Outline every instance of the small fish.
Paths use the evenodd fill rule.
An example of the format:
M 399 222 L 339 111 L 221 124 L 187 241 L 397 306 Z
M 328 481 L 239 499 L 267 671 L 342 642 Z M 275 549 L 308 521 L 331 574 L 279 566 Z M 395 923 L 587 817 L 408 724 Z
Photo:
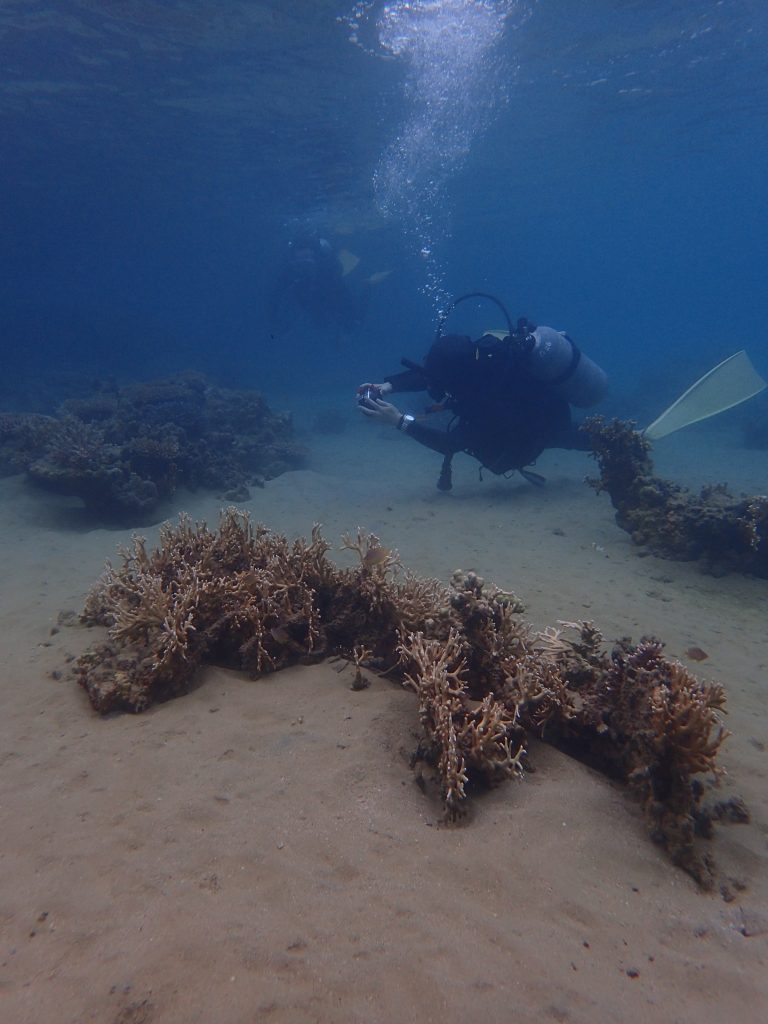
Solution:
M 710 655 L 698 646 L 693 646 L 686 649 L 685 654 L 689 659 L 700 662 L 706 660 Z

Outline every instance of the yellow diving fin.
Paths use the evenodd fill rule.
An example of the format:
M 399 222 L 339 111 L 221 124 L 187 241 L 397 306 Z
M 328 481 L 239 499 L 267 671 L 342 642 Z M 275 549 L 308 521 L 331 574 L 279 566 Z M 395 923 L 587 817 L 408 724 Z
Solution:
M 385 270 L 383 271 L 375 272 L 367 278 L 367 283 L 373 286 L 377 285 L 389 277 L 392 272 L 391 270 Z
M 360 257 L 345 248 L 338 253 L 338 259 L 342 269 L 342 276 L 346 277 L 356 268 L 360 261 Z
M 645 438 L 657 440 L 688 425 L 706 419 L 746 401 L 766 388 L 766 383 L 757 372 L 745 351 L 741 350 L 717 365 L 692 385 L 644 431 Z

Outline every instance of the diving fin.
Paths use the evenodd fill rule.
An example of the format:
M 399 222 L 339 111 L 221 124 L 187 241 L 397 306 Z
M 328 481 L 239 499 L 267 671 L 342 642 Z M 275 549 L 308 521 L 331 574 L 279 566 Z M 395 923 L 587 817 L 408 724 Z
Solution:
M 645 437 L 651 440 L 657 440 L 686 426 L 706 419 L 735 406 L 756 395 L 766 387 L 766 383 L 755 369 L 745 351 L 741 350 L 717 365 L 697 381 L 689 388 L 643 432 Z
M 345 248 L 339 252 L 337 257 L 342 269 L 342 276 L 346 277 L 356 268 L 360 261 L 360 257 Z
M 374 286 L 382 282 L 388 278 L 392 272 L 391 270 L 385 270 L 372 273 L 366 280 L 369 285 Z
M 546 486 L 546 478 L 540 474 L 525 468 L 520 468 L 519 471 L 526 481 L 531 484 L 538 487 L 542 487 Z

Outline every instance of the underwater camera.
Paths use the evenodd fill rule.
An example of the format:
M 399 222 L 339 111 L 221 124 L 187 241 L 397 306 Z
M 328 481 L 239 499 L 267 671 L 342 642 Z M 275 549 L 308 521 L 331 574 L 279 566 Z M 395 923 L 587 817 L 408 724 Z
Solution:
M 367 385 L 360 393 L 358 399 L 358 405 L 365 405 L 366 401 L 370 400 L 374 401 L 380 399 L 382 395 L 382 392 L 380 388 L 374 385 Z

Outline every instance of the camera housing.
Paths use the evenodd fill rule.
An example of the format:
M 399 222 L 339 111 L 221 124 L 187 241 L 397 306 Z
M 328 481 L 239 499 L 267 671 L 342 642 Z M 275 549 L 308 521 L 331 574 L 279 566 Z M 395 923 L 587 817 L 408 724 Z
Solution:
M 374 385 L 367 386 L 359 393 L 358 404 L 363 405 L 366 401 L 377 400 L 382 397 L 382 392 L 380 388 Z

